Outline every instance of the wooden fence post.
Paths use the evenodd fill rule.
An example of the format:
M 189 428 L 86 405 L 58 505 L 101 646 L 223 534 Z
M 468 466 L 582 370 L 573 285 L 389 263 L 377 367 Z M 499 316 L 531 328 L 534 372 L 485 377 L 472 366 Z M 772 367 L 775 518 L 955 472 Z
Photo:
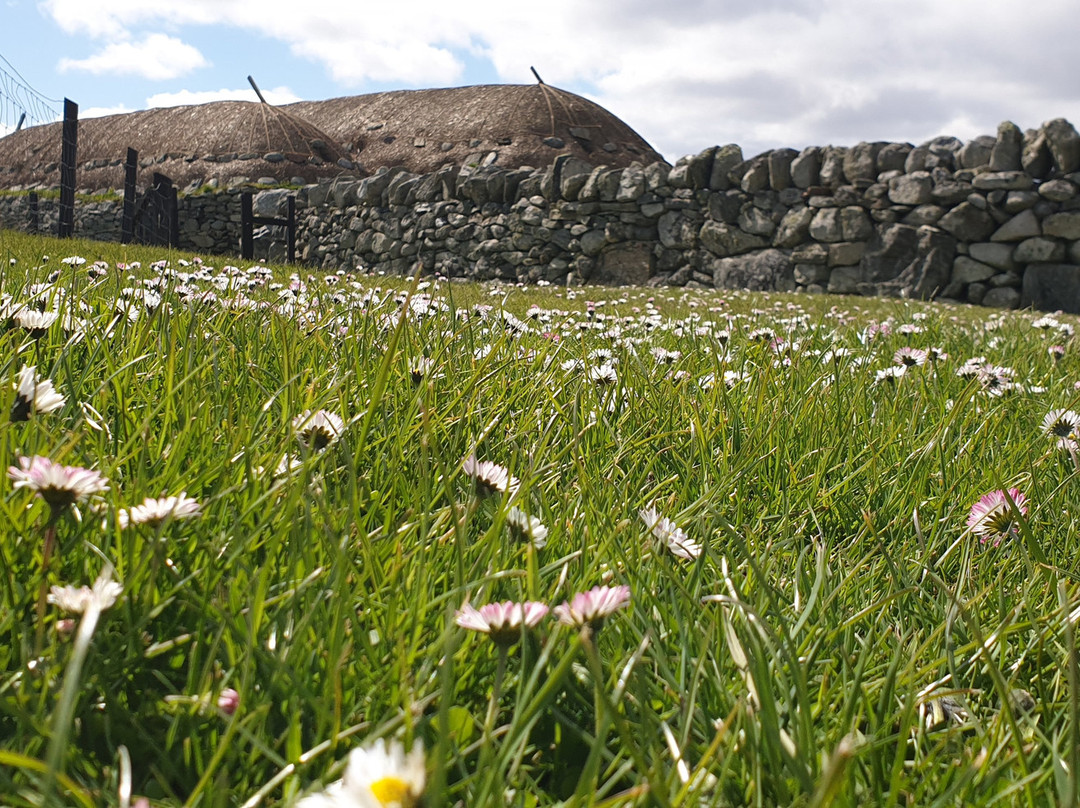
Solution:
M 252 213 L 253 193 L 245 191 L 241 193 L 241 257 L 246 260 L 251 260 L 253 257 L 253 217 Z
M 289 264 L 295 264 L 295 246 L 296 234 L 295 211 L 295 195 L 290 195 L 287 199 L 287 217 L 286 230 L 287 260 Z
M 138 153 L 135 149 L 128 147 L 124 168 L 125 173 L 124 186 L 124 195 L 122 221 L 121 243 L 127 244 L 133 240 L 136 205 L 136 193 L 138 162 Z
M 39 208 L 37 192 L 31 191 L 28 196 L 28 214 L 29 232 L 35 234 L 39 232 L 40 225 L 39 216 Z
M 58 236 L 62 238 L 72 236 L 74 232 L 74 203 L 76 176 L 78 121 L 78 105 L 65 97 L 60 172 L 60 191 Z

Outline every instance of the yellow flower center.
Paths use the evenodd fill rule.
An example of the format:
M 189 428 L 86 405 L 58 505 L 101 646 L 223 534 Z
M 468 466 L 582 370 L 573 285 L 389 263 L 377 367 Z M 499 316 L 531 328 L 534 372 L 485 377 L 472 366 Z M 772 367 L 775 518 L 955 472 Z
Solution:
M 373 782 L 369 787 L 372 793 L 382 806 L 401 806 L 401 808 L 410 808 L 415 804 L 408 784 L 403 780 L 397 777 L 389 776 Z

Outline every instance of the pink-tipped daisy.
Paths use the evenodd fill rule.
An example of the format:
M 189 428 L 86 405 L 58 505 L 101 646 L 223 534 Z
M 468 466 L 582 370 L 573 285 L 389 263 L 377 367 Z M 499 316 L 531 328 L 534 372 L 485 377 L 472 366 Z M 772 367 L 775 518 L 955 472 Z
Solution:
M 577 593 L 567 602 L 555 607 L 553 611 L 562 624 L 580 627 L 588 626 L 595 631 L 600 629 L 607 617 L 628 605 L 630 598 L 629 586 L 621 585 L 616 587 L 598 586 L 585 592 Z
M 504 647 L 510 647 L 520 640 L 524 629 L 535 627 L 547 614 L 549 610 L 546 604 L 528 601 L 521 603 L 506 601 L 506 602 L 487 604 L 477 609 L 466 603 L 455 613 L 455 623 L 462 628 L 487 634 L 497 644 Z
M 107 480 L 97 471 L 74 466 L 67 466 L 54 462 L 45 456 L 19 457 L 19 465 L 9 467 L 8 476 L 14 483 L 13 488 L 25 487 L 36 493 L 55 511 L 85 500 L 91 496 L 108 490 Z
M 201 505 L 197 500 L 187 497 L 186 492 L 182 492 L 177 496 L 171 496 L 159 498 L 146 498 L 141 504 L 129 509 L 121 509 L 118 514 L 119 523 L 121 528 L 126 528 L 133 524 L 149 524 L 156 527 L 167 521 L 193 518 L 201 515 Z
M 519 479 L 510 474 L 507 468 L 491 461 L 478 461 L 474 455 L 470 455 L 463 463 L 462 471 L 474 480 L 477 493 L 483 496 L 499 493 L 515 493 L 520 484 Z
M 51 380 L 41 378 L 37 375 L 35 366 L 24 366 L 19 373 L 16 385 L 16 398 L 11 409 L 10 421 L 28 421 L 31 414 L 44 414 L 53 412 L 61 408 L 65 402 L 64 396 L 56 391 Z
M 1028 512 L 1026 496 L 1016 488 L 1009 488 L 1007 494 L 1002 490 L 992 491 L 984 495 L 972 506 L 967 522 L 968 529 L 984 543 L 991 540 L 996 547 L 1003 539 L 1016 536 L 1018 526 L 1008 500 L 1010 499 L 1021 515 L 1026 517 Z
M 893 358 L 894 364 L 905 366 L 909 368 L 925 364 L 928 358 L 927 352 L 920 349 L 904 346 L 895 352 Z

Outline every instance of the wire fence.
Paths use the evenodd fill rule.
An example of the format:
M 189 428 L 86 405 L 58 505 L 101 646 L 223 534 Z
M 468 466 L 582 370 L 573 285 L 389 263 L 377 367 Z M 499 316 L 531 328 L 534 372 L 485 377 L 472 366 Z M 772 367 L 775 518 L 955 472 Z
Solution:
M 62 116 L 60 111 L 62 100 L 49 98 L 38 92 L 20 75 L 18 70 L 0 53 L 0 137 L 10 133 L 17 129 L 60 120 Z

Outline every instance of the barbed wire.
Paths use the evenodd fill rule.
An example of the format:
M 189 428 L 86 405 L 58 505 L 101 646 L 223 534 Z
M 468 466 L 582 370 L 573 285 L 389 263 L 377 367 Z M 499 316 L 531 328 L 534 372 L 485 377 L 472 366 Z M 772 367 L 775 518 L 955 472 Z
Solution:
M 4 56 L 0 53 L 0 136 L 13 131 L 20 126 L 25 127 L 56 121 L 61 118 L 60 111 L 52 104 L 62 104 L 62 100 L 47 97 L 33 88 Z

